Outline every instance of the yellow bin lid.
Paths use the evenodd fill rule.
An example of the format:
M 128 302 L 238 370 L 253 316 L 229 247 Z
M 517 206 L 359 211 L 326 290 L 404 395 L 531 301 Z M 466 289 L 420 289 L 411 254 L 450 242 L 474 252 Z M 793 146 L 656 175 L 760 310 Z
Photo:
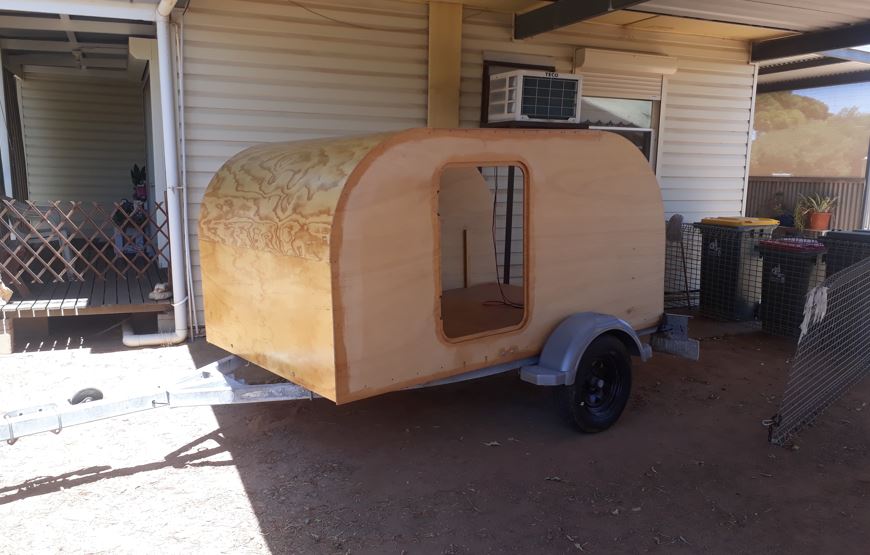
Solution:
M 766 218 L 748 217 L 714 217 L 712 218 L 705 218 L 700 222 L 703 224 L 730 227 L 752 227 L 777 226 L 781 223 L 778 220 Z

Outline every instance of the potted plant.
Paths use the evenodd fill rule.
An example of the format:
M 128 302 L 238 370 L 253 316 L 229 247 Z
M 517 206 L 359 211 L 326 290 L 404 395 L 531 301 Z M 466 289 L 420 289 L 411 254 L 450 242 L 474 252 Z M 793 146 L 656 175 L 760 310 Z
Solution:
M 832 215 L 832 211 L 836 205 L 838 198 L 826 196 L 819 194 L 805 196 L 801 196 L 796 206 L 795 213 L 795 223 L 798 228 L 817 231 L 821 231 L 829 229 Z

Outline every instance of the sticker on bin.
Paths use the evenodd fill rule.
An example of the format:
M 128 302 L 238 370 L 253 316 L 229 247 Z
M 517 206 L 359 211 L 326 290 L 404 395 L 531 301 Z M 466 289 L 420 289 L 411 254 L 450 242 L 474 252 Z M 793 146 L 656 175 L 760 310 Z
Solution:
M 779 226 L 780 222 L 778 220 L 767 218 L 743 217 L 712 217 L 702 219 L 700 223 L 707 225 L 711 225 L 727 227 L 754 227 Z
M 817 254 L 827 252 L 827 247 L 818 241 L 810 239 L 790 237 L 791 238 L 785 238 L 773 240 L 764 240 L 759 242 L 759 247 L 766 250 L 798 253 Z

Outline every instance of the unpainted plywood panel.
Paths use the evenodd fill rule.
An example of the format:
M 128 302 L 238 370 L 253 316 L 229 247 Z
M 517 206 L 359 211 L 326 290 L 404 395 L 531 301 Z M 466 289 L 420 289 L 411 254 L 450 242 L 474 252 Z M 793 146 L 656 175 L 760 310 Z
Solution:
M 348 177 L 371 148 L 384 140 L 381 134 L 347 139 L 252 147 L 229 161 L 214 177 L 202 202 L 199 224 L 199 241 L 209 341 L 335 401 L 335 388 L 330 247 L 335 210 Z
M 646 160 L 629 142 L 611 133 L 499 130 L 416 130 L 393 136 L 366 157 L 357 181 L 350 181 L 336 224 L 340 226 L 333 244 L 338 251 L 334 276 L 338 398 L 344 402 L 502 362 L 514 360 L 537 352 L 558 322 L 574 312 L 593 311 L 615 314 L 639 329 L 656 323 L 661 314 L 663 257 L 663 218 L 660 192 Z M 521 329 L 457 342 L 448 342 L 441 332 L 438 297 L 437 227 L 432 215 L 437 205 L 432 183 L 441 167 L 448 164 L 519 165 L 524 169 L 528 213 L 526 230 L 527 266 L 525 275 L 527 322 Z
M 626 140 L 608 133 L 587 131 L 455 130 L 419 129 L 388 135 L 259 146 L 238 155 L 220 170 L 204 198 L 200 220 L 200 247 L 209 340 L 336 401 L 346 402 L 535 354 L 561 319 L 579 311 L 614 313 L 638 329 L 654 325 L 661 317 L 664 252 L 663 210 L 657 184 L 643 156 Z M 510 290 L 525 307 L 523 324 L 492 334 L 481 333 L 452 340 L 442 332 L 438 203 L 439 178 L 445 167 L 473 167 L 481 165 L 517 165 L 523 169 L 526 206 L 524 287 Z M 458 294 L 495 293 L 484 285 Z
M 208 341 L 274 372 L 327 398 L 335 400 L 335 384 L 332 303 L 329 261 L 320 261 L 290 256 L 276 256 L 262 251 L 209 240 L 201 240 L 200 244 L 204 270 L 202 283 L 205 302 L 205 314 L 209 322 Z

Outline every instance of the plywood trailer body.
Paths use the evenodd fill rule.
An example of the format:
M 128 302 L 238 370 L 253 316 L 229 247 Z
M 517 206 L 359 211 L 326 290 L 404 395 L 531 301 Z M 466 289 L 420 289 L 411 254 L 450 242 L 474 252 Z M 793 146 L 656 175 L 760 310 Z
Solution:
M 567 317 L 580 312 L 597 312 L 621 318 L 636 330 L 656 326 L 662 317 L 665 234 L 661 193 L 648 163 L 635 146 L 615 134 L 597 131 L 482 129 L 452 130 L 415 129 L 393 133 L 254 146 L 231 158 L 212 179 L 202 203 L 199 235 L 208 340 L 215 344 L 340 404 L 537 355 L 552 331 Z M 515 166 L 523 173 L 523 286 L 510 286 L 510 294 L 520 296 L 522 318 L 494 332 L 446 333 L 441 318 L 460 299 L 476 299 L 470 319 L 479 318 L 489 296 L 500 294 L 495 282 L 486 284 L 485 271 L 469 265 L 464 283 L 453 283 L 441 293 L 458 258 L 442 254 L 456 236 L 440 237 L 456 221 L 439 218 L 439 202 L 448 202 L 447 186 L 474 182 L 481 166 Z M 468 230 L 483 211 L 468 209 Z M 482 242 L 469 241 L 463 249 L 484 249 Z M 492 313 L 497 320 L 507 309 L 500 305 Z M 470 198 L 486 198 L 478 189 Z

